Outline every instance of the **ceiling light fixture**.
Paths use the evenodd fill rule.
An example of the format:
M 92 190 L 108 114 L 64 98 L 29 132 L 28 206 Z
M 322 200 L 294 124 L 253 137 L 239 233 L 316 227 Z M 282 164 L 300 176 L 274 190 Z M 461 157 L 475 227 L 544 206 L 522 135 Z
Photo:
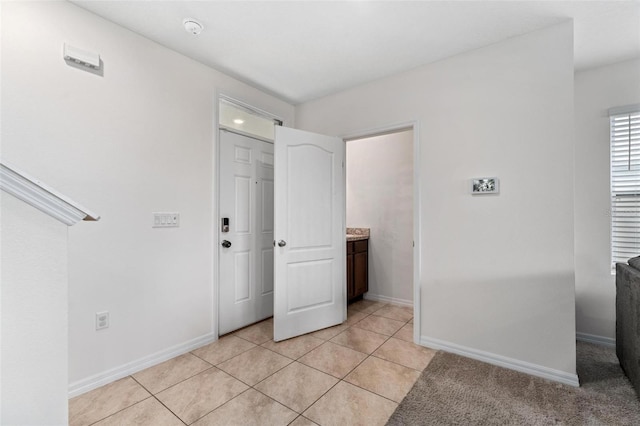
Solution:
M 202 31 L 204 27 L 203 26 L 203 25 L 194 19 L 190 18 L 185 18 L 183 22 L 184 27 L 187 32 L 193 35 L 199 35 Z
M 244 122 L 244 120 L 240 119 L 235 119 L 232 121 L 236 124 L 243 124 Z

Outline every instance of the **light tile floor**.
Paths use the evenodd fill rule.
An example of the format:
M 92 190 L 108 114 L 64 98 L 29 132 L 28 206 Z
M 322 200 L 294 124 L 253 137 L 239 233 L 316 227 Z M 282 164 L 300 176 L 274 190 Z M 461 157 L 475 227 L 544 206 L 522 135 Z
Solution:
M 68 402 L 71 426 L 88 425 L 234 425 L 384 425 L 436 352 L 413 343 L 412 309 L 365 300 L 349 305 L 347 321 L 343 324 L 278 343 L 273 342 L 273 320 L 269 319 L 227 335 L 213 343 L 72 399 Z

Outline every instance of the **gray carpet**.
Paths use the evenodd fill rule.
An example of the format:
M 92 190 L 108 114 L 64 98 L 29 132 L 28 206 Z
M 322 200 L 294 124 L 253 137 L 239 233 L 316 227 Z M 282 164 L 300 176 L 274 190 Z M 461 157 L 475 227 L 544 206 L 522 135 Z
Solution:
M 389 425 L 640 425 L 640 403 L 630 383 L 620 368 L 614 349 L 578 342 L 577 355 L 577 369 L 581 384 L 580 389 L 560 384 L 444 352 L 438 352 L 389 420 Z

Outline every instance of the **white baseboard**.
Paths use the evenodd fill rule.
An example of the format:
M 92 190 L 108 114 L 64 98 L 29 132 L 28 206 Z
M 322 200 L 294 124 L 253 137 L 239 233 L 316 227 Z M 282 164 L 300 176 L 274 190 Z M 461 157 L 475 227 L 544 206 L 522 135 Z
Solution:
M 368 292 L 364 294 L 363 298 L 369 300 L 388 303 L 395 305 L 413 307 L 414 305 L 412 300 L 400 299 L 381 295 L 373 294 Z
M 608 347 L 615 348 L 616 346 L 616 340 L 612 338 L 601 336 L 584 333 L 578 332 L 576 334 L 576 340 L 595 344 Z
M 573 374 L 527 362 L 490 353 L 444 341 L 438 339 L 421 336 L 420 341 L 421 345 L 435 349 L 442 350 L 502 367 L 572 386 L 579 387 L 579 382 L 577 374 Z
M 69 384 L 68 393 L 69 398 L 77 396 L 127 376 L 193 350 L 216 340 L 217 336 L 213 333 L 208 334 L 186 342 L 155 353 L 146 357 L 131 362 L 123 365 Z

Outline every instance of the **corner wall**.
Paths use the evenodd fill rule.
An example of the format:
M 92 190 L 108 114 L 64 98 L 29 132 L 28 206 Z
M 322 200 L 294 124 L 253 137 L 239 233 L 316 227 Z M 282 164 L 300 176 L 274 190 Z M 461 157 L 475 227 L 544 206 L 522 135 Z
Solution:
M 303 129 L 333 135 L 357 134 L 363 131 L 416 120 L 419 124 L 420 153 L 420 243 L 421 342 L 577 385 L 575 354 L 574 238 L 573 200 L 574 184 L 573 70 L 573 24 L 568 22 L 463 54 L 296 107 L 296 125 Z M 500 196 L 470 196 L 469 178 L 496 175 L 501 181 Z
M 103 19 L 68 2 L 2 2 L 2 157 L 74 199 L 79 199 L 103 216 L 97 224 L 69 229 L 69 381 L 74 395 L 213 339 L 217 302 L 213 293 L 214 261 L 214 228 L 216 175 L 216 121 L 216 91 L 239 99 L 281 117 L 289 125 L 293 124 L 294 107 Z M 63 59 L 63 43 L 100 54 L 104 64 L 103 77 L 67 65 Z M 180 228 L 152 229 L 152 212 L 180 212 Z M 110 311 L 110 328 L 95 331 L 95 312 Z
M 68 310 L 68 274 L 67 255 L 68 239 L 67 226 L 0 190 L 1 217 L 0 236 L 1 290 L 0 299 L 1 305 L 0 333 L 1 339 L 0 390 L 0 423 L 4 425 L 62 425 L 68 422 L 67 398 L 68 350 L 67 346 L 68 326 L 67 318 Z
M 576 301 L 576 324 L 579 338 L 613 345 L 615 341 L 615 325 L 616 321 L 615 304 L 615 275 L 611 272 L 610 235 L 610 141 L 608 108 L 640 103 L 640 60 L 633 60 L 575 73 L 575 124 L 576 142 L 575 201 Z

